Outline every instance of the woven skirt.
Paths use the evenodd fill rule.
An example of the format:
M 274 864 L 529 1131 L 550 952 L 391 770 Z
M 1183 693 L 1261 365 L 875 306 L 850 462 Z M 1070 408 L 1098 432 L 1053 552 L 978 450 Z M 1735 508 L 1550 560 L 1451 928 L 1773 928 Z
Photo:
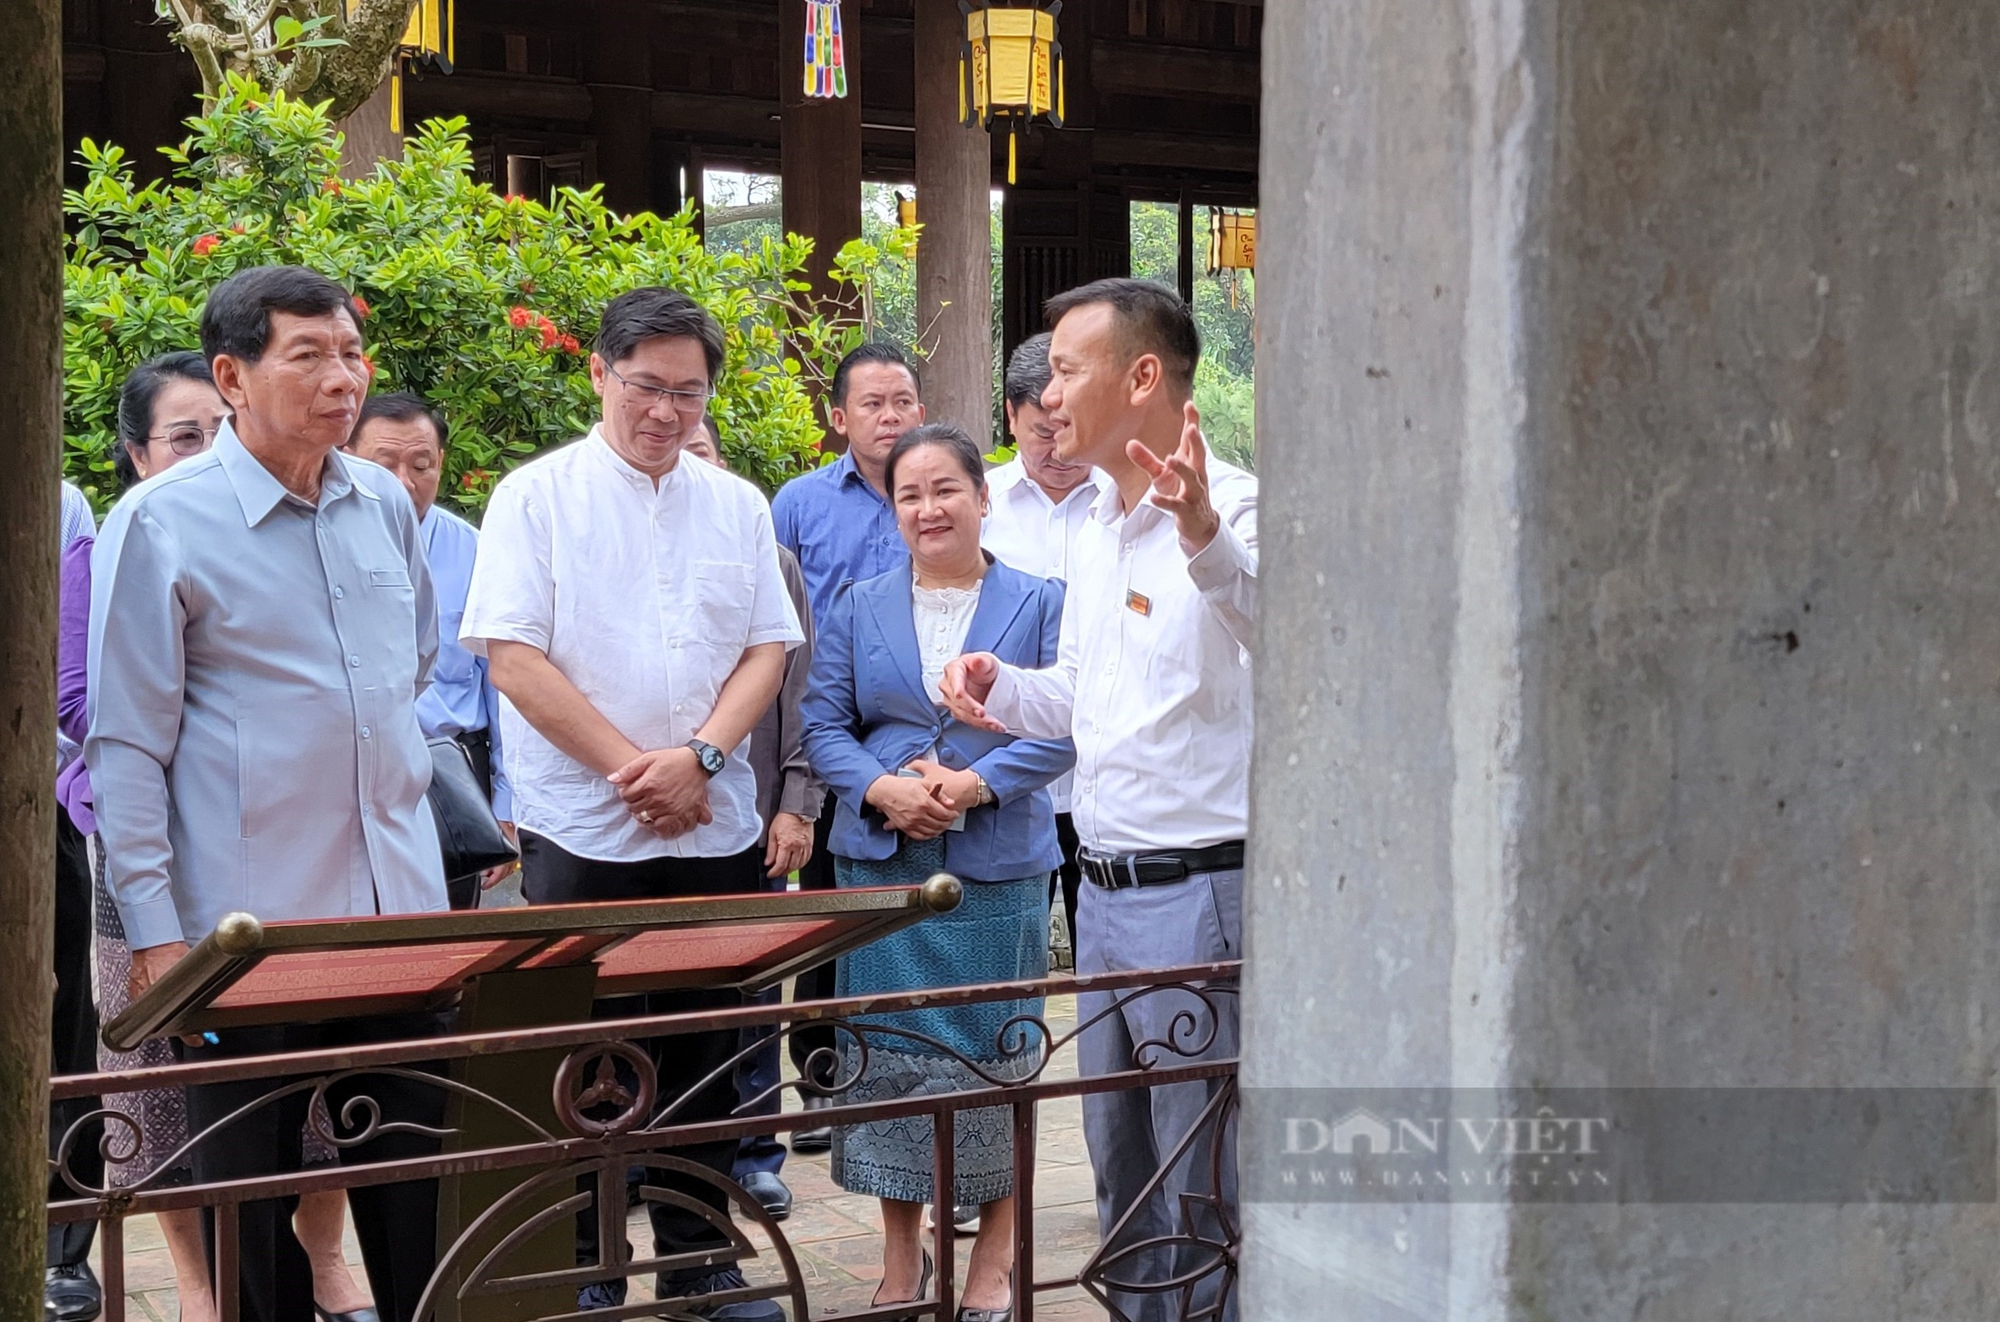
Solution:
M 966 883 L 961 904 L 843 956 L 838 960 L 836 995 L 845 997 L 1047 977 L 1048 876 L 1039 873 L 1015 881 Z M 842 1104 L 860 1104 L 986 1088 L 991 1084 L 963 1062 L 975 1062 L 987 1075 L 1005 1079 L 1027 1077 L 1040 1065 L 1042 1040 L 1033 1027 L 1005 1027 L 1017 1015 L 1041 1016 L 1044 1003 L 1037 997 L 857 1017 L 856 1022 L 882 1031 L 870 1033 L 865 1061 L 851 1035 L 839 1032 L 843 1079 L 861 1076 L 838 1100 Z M 844 1190 L 897 1201 L 934 1202 L 933 1119 L 918 1116 L 835 1128 L 831 1157 L 831 1177 Z M 978 1205 L 1010 1195 L 1013 1189 L 1012 1109 L 992 1106 L 956 1113 L 953 1203 Z M 906 842 L 889 861 L 835 860 L 839 888 L 918 884 L 943 867 L 943 841 Z

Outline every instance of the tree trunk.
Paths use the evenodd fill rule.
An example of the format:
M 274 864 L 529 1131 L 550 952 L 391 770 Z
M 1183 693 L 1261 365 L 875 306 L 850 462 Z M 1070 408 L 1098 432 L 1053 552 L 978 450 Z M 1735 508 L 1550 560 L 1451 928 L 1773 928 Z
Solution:
M 0 1318 L 40 1318 L 45 1236 L 46 1139 L 52 964 L 54 701 L 53 672 L 60 438 L 61 236 L 60 187 L 61 133 L 60 0 L 9 0 L 0 6 L 0 49 L 8 50 L 12 86 L 0 102 L 0 267 L 0 313 L 15 338 L 0 360 L 0 467 L 10 477 L 0 484 L 0 578 L 0 1062 L 0 1225 Z

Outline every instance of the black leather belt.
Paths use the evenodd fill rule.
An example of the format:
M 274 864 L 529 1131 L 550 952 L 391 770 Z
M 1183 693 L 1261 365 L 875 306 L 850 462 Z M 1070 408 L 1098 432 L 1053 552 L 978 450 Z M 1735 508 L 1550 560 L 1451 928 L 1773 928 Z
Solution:
M 1170 884 L 1201 873 L 1239 869 L 1244 865 L 1245 847 L 1243 841 L 1231 841 L 1201 849 L 1156 851 L 1132 854 L 1107 855 L 1084 849 L 1079 851 L 1078 860 L 1084 878 L 1101 888 L 1112 889 Z

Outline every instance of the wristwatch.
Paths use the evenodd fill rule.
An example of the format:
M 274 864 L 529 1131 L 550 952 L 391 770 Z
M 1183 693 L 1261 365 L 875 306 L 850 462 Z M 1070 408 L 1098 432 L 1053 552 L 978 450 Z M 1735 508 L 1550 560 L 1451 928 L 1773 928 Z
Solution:
M 977 806 L 984 806 L 997 802 L 997 797 L 982 776 L 974 772 L 977 789 Z
M 696 754 L 701 769 L 711 778 L 722 772 L 726 763 L 725 755 L 720 749 L 699 739 L 691 739 L 685 746 Z

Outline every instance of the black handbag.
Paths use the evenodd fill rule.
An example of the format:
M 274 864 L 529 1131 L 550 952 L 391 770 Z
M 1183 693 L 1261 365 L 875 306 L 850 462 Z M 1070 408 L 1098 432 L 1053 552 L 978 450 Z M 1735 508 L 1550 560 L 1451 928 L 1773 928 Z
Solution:
M 427 796 L 438 829 L 444 872 L 456 908 L 476 907 L 477 886 L 452 888 L 453 883 L 476 877 L 486 869 L 519 859 L 518 851 L 501 829 L 466 750 L 453 738 L 443 737 L 427 740 L 433 764 L 433 774 Z M 474 903 L 459 903 L 462 897 Z

